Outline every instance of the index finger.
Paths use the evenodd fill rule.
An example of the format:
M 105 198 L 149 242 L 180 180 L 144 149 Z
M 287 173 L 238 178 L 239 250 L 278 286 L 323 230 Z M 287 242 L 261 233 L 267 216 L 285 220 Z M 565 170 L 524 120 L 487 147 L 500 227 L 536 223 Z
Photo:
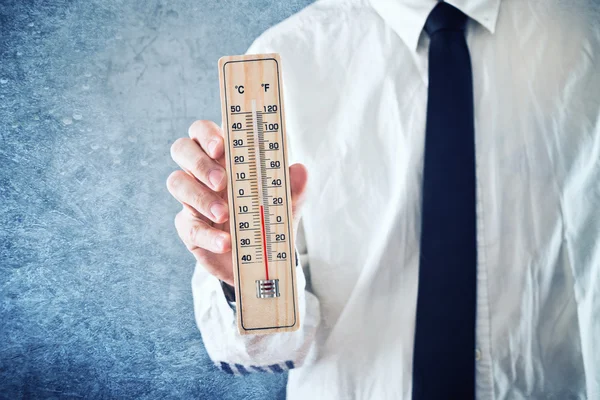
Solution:
M 223 156 L 224 148 L 223 134 L 221 128 L 212 121 L 204 120 L 198 120 L 191 125 L 188 131 L 190 137 L 198 142 L 203 150 L 212 158 L 216 160 Z

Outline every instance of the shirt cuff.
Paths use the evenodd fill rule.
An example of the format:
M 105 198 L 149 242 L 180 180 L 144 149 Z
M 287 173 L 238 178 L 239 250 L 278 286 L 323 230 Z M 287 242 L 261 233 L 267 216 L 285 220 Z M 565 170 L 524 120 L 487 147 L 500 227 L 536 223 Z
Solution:
M 290 360 L 284 362 L 267 365 L 258 366 L 256 365 L 250 365 L 232 364 L 225 362 L 219 362 L 215 364 L 220 370 L 228 374 L 233 375 L 248 375 L 252 373 L 282 373 L 290 370 L 295 368 L 294 362 Z

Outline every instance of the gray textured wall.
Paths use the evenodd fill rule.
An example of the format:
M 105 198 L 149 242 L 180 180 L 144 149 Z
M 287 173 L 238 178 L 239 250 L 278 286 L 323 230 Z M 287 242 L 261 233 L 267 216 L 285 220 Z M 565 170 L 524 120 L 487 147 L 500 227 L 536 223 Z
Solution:
M 43 1 L 1 0 L 0 11 L 0 398 L 224 398 L 269 399 L 284 395 L 285 375 L 269 375 L 235 379 L 216 371 L 207 356 L 194 322 L 190 287 L 193 259 L 178 240 L 172 221 L 180 205 L 168 195 L 164 179 L 176 165 L 169 158 L 170 143 L 187 132 L 190 122 L 201 117 L 220 121 L 217 60 L 222 55 L 243 53 L 254 38 L 267 28 L 306 6 L 311 0 L 146 1 L 102 0 Z

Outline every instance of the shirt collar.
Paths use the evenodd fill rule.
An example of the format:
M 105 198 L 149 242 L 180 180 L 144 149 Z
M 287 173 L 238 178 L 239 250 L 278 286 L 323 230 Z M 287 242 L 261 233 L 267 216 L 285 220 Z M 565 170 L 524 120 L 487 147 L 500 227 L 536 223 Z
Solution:
M 439 0 L 371 0 L 371 4 L 376 11 L 390 26 L 401 38 L 411 50 L 416 51 L 420 36 L 428 16 Z M 469 17 L 485 27 L 489 32 L 494 33 L 499 10 L 500 0 L 446 0 L 447 3 L 451 4 L 459 9 Z

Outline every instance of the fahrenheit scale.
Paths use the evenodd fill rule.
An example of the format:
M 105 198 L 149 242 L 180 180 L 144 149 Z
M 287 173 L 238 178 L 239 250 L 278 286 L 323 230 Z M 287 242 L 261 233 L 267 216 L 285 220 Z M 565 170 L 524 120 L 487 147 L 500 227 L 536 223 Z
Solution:
M 295 266 L 295 253 L 292 220 L 283 97 L 281 82 L 281 63 L 278 53 L 222 57 L 219 62 L 223 127 L 225 133 L 226 167 L 228 174 L 228 194 L 229 202 L 238 329 L 241 334 L 254 334 L 293 331 L 299 328 L 299 322 Z

